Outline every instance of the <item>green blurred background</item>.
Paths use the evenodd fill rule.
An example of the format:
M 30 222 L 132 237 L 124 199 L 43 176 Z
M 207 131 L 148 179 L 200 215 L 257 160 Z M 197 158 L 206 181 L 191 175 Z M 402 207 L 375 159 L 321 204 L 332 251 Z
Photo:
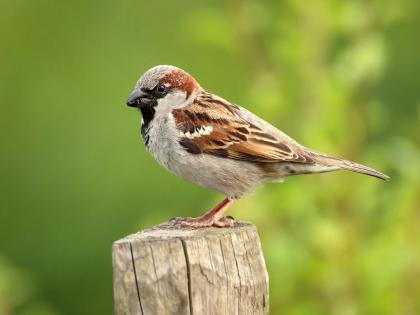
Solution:
M 371 165 L 393 177 L 388 183 L 356 174 L 342 172 L 289 178 L 284 184 L 271 184 L 238 202 L 230 212 L 235 218 L 254 222 L 259 228 L 270 277 L 270 314 L 352 315 L 357 314 L 420 314 L 420 25 L 418 1 L 302 1 L 210 1 L 206 4 L 191 0 L 168 1 L 0 0 L 0 140 L 0 315 L 113 314 L 111 244 L 116 239 L 176 216 L 197 216 L 223 197 L 185 182 L 162 169 L 145 150 L 139 137 L 140 114 L 124 104 L 140 74 L 156 64 L 174 64 L 190 72 L 208 89 L 255 112 L 309 147 Z

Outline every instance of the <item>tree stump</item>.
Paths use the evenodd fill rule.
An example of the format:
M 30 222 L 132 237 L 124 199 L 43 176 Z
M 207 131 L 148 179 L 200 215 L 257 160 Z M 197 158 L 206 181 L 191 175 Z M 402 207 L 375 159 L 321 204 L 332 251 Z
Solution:
M 268 277 L 257 231 L 254 225 L 242 222 L 236 222 L 233 228 L 206 228 L 194 229 L 164 224 L 128 236 L 113 243 L 113 269 L 115 314 L 164 315 L 168 314 L 181 315 L 225 315 L 268 314 Z

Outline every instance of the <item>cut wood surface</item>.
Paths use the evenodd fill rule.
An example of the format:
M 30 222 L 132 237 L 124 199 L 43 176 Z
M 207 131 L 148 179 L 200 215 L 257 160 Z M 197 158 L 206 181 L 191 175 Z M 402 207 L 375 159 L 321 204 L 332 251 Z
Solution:
M 113 243 L 113 267 L 115 311 L 116 315 L 129 314 L 152 315 L 168 314 L 181 315 L 225 315 L 268 314 L 268 277 L 257 231 L 254 225 L 242 222 L 236 222 L 233 228 L 206 228 L 194 229 L 164 224 L 128 236 Z

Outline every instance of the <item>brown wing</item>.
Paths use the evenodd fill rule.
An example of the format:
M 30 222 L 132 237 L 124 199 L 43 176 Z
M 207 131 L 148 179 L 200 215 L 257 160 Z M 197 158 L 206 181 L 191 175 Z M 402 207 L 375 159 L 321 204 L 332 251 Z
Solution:
M 278 137 L 263 130 L 257 126 L 246 120 L 241 116 L 239 107 L 215 96 L 207 92 L 202 92 L 191 105 L 180 109 L 176 109 L 172 111 L 180 136 L 180 144 L 189 152 L 195 154 L 205 153 L 227 158 L 256 162 L 271 163 L 280 162 L 313 163 L 313 161 L 304 151 L 292 144 L 285 141 L 281 141 Z

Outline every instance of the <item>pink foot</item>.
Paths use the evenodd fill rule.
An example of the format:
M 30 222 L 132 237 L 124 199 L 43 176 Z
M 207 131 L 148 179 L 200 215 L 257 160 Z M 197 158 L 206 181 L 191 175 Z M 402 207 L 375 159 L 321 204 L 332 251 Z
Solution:
M 232 227 L 234 224 L 234 220 L 232 217 L 228 217 L 222 216 L 227 209 L 234 201 L 226 198 L 213 209 L 201 216 L 196 218 L 176 218 L 169 221 L 175 225 L 179 224 L 182 226 L 199 228 L 202 227 Z

